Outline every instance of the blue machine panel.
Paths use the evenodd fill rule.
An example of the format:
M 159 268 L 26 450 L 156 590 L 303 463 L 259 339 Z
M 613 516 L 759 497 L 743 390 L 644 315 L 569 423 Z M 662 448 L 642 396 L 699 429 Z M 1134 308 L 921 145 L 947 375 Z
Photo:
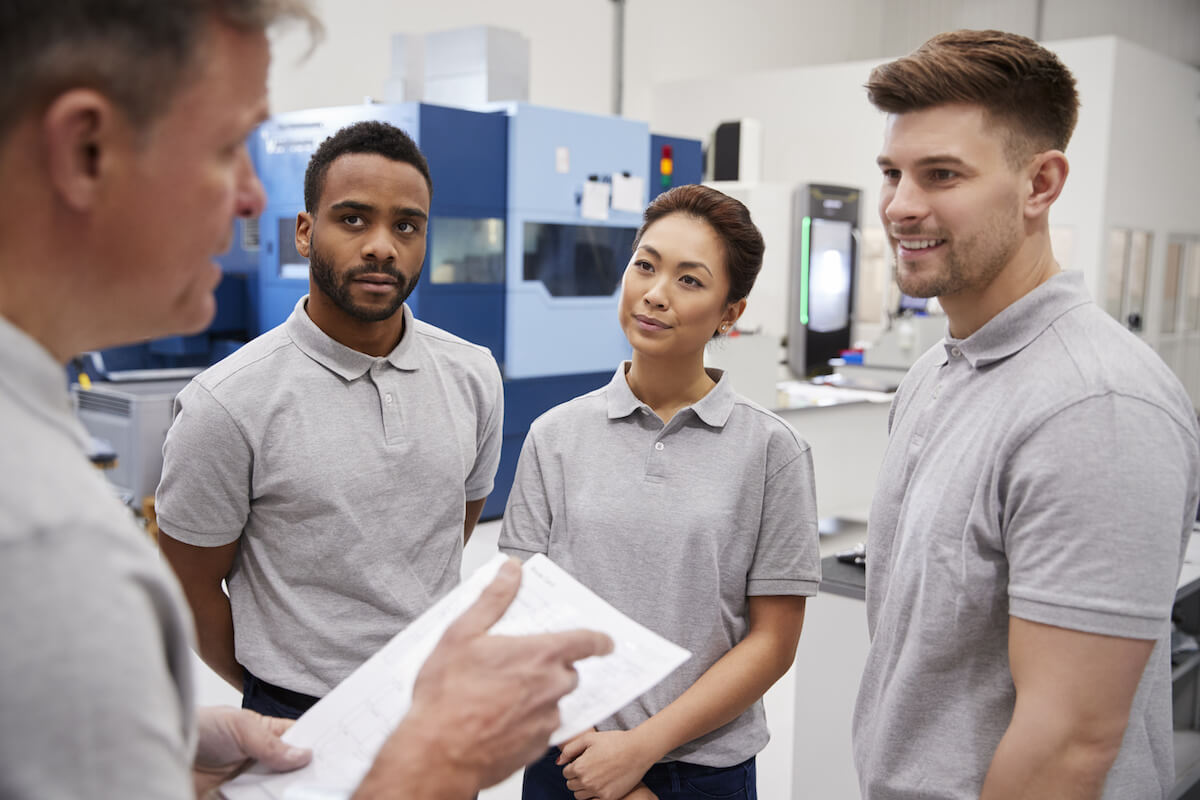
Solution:
M 650 169 L 649 198 L 650 202 L 664 191 L 675 186 L 701 183 L 703 174 L 703 153 L 701 141 L 651 133 L 649 171 Z M 662 170 L 662 160 L 669 151 L 672 169 L 665 181 Z
M 509 113 L 508 251 L 505 366 L 508 379 L 519 379 L 611 371 L 631 351 L 616 319 L 619 277 L 630 257 L 628 246 L 641 218 L 641 211 L 608 210 L 608 219 L 584 218 L 581 206 L 584 184 L 590 180 L 609 181 L 614 173 L 641 179 L 644 193 L 648 174 L 649 131 L 645 122 L 516 104 Z

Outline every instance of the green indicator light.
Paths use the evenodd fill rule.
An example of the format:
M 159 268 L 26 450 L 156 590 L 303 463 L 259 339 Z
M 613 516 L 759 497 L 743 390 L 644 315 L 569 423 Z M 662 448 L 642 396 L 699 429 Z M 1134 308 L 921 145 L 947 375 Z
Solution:
M 803 325 L 807 325 L 809 321 L 809 306 L 808 301 L 809 275 L 810 238 L 811 218 L 806 216 L 802 221 L 801 254 L 801 269 L 800 320 Z

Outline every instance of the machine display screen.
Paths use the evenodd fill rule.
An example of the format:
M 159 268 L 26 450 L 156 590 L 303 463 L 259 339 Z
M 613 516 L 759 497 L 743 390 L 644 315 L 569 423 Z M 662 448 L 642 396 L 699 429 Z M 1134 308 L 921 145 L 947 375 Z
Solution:
M 610 296 L 615 291 L 631 255 L 636 229 L 629 227 L 557 224 L 526 222 L 523 233 L 523 276 L 525 280 L 542 282 L 554 297 L 581 296 Z
M 504 282 L 505 268 L 505 221 L 499 218 L 462 218 L 434 217 L 430 224 L 430 281 L 435 284 L 500 284 Z
M 811 232 L 809 295 L 809 329 L 818 332 L 836 331 L 848 327 L 851 309 L 850 294 L 851 287 L 853 226 L 847 221 L 813 218 Z
M 309 272 L 308 260 L 300 255 L 295 247 L 296 217 L 284 217 L 278 220 L 278 246 L 279 262 L 278 277 L 288 279 L 307 280 Z

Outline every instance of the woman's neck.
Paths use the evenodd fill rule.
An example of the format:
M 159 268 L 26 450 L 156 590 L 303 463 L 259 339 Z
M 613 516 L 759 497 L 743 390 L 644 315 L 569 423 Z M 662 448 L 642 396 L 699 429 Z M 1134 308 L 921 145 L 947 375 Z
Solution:
M 702 350 L 695 359 L 683 360 L 677 358 L 667 359 L 655 359 L 644 356 L 635 351 L 631 365 L 625 376 L 629 387 L 636 397 L 652 409 L 664 422 L 668 422 L 678 410 L 693 404 L 703 398 L 716 384 L 704 369 Z

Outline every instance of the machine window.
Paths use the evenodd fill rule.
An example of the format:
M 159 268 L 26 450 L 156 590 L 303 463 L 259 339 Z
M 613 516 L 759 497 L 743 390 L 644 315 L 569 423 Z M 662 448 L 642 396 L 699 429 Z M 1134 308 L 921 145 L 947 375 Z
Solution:
M 434 217 L 430 224 L 430 281 L 435 284 L 503 284 L 505 277 L 505 220 L 498 218 L 460 218 Z
M 615 291 L 631 255 L 633 242 L 636 232 L 635 228 L 537 223 L 526 222 L 524 226 L 523 254 L 524 280 L 541 281 L 554 297 L 581 296 L 610 296 Z

